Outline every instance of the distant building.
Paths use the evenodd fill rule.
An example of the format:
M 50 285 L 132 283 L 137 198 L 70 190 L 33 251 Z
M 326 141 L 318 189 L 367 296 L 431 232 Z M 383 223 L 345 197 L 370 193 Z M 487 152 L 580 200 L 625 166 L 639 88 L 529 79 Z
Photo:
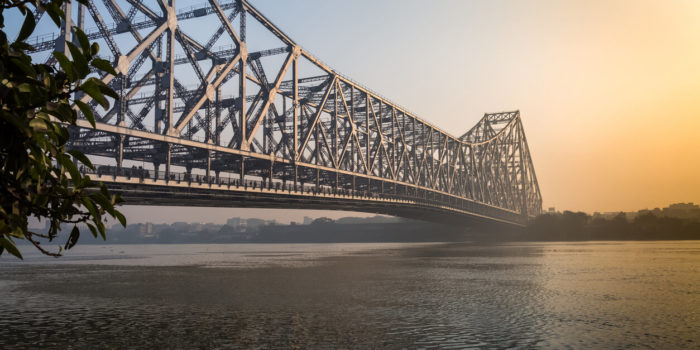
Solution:
M 700 219 L 700 206 L 696 205 L 692 203 L 680 203 L 672 204 L 662 210 L 663 216 L 674 218 L 687 219 Z
M 265 220 L 253 218 L 250 218 L 246 220 L 246 224 L 249 230 L 252 229 L 254 229 L 264 225 L 265 224 Z
M 241 226 L 241 219 L 237 217 L 235 218 L 229 218 L 226 223 L 228 225 L 232 227 L 237 228 Z
M 190 224 L 185 222 L 175 222 L 171 224 L 171 228 L 172 228 L 178 231 L 188 231 L 190 228 Z
M 549 213 L 553 213 L 556 212 L 555 207 L 549 207 L 548 210 Z
M 139 236 L 143 238 L 147 238 L 154 237 L 153 230 L 153 224 L 149 222 L 150 223 L 139 224 Z
M 144 235 L 152 233 L 152 227 L 153 229 L 152 223 L 146 223 L 144 224 L 140 224 L 139 230 L 142 235 Z

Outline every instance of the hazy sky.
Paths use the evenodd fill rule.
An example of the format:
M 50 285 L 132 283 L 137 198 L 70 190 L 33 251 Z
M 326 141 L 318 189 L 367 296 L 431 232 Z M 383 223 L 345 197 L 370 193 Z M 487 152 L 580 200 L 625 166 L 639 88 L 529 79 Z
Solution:
M 700 0 L 643 1 L 509 1 L 323 0 L 277 1 L 250 0 L 253 5 L 302 46 L 339 71 L 457 136 L 466 131 L 486 112 L 520 109 L 546 208 L 592 211 L 625 211 L 665 206 L 673 202 L 700 202 Z M 301 218 L 304 212 L 221 209 L 200 209 L 131 207 L 124 210 L 131 222 L 150 220 L 160 222 L 175 217 L 189 221 L 221 221 L 235 215 L 275 217 L 284 220 Z M 178 0 L 179 7 L 189 2 Z

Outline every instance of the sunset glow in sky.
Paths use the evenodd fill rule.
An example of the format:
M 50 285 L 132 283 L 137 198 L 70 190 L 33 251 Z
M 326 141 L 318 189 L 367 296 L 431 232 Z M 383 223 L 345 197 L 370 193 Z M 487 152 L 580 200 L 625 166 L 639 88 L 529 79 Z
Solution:
M 375 1 L 307 1 L 297 2 L 254 2 L 257 7 L 298 42 L 332 66 L 455 135 L 465 132 L 486 112 L 520 109 L 546 207 L 588 211 L 619 211 L 661 206 L 674 202 L 700 202 L 700 2 L 696 1 Z

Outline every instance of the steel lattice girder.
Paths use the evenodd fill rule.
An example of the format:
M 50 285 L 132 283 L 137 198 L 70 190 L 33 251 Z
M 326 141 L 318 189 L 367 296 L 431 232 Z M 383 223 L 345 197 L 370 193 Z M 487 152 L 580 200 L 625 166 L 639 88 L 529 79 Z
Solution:
M 93 130 L 83 118 L 72 132 L 71 145 L 89 155 L 110 158 L 117 169 L 139 161 L 157 177 L 167 179 L 178 167 L 189 173 L 236 174 L 239 180 L 254 179 L 267 184 L 313 185 L 319 192 L 323 189 L 358 191 L 425 199 L 431 196 L 445 201 L 444 210 L 457 210 L 472 202 L 497 211 L 493 215 L 528 217 L 541 212 L 541 196 L 519 111 L 487 114 L 468 132 L 457 138 L 333 70 L 294 42 L 245 0 L 220 3 L 216 0 L 176 11 L 172 0 L 129 1 L 105 0 L 90 2 L 87 13 L 95 28 L 86 29 L 85 8 L 78 4 L 78 19 L 69 21 L 85 29 L 91 39 L 106 44 L 118 76 L 107 75 L 98 77 L 117 91 L 122 98 L 104 111 L 86 95 L 77 97 L 96 108 L 97 127 Z M 58 38 L 34 39 L 38 51 L 61 47 L 62 40 L 71 40 L 70 29 Z M 205 23 L 211 33 L 206 38 L 188 35 L 188 22 Z

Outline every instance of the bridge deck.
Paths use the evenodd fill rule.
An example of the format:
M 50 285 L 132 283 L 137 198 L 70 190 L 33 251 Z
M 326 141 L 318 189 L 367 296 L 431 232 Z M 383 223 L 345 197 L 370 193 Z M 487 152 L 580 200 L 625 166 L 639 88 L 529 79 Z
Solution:
M 338 210 L 374 213 L 453 224 L 467 224 L 477 222 L 497 222 L 520 226 L 524 225 L 526 220 L 520 213 L 471 201 L 463 203 L 461 208 L 449 205 L 439 199 L 421 198 L 420 199 L 386 193 L 374 193 L 362 191 L 335 191 L 331 189 L 317 190 L 312 186 L 298 186 L 296 190 L 291 184 L 283 188 L 271 186 L 255 181 L 248 181 L 243 184 L 228 179 L 212 180 L 209 184 L 203 176 L 190 182 L 179 178 L 172 180 L 124 176 L 102 175 L 91 174 L 92 180 L 103 182 L 113 191 L 120 194 L 131 205 L 197 206 L 202 207 L 233 207 Z

